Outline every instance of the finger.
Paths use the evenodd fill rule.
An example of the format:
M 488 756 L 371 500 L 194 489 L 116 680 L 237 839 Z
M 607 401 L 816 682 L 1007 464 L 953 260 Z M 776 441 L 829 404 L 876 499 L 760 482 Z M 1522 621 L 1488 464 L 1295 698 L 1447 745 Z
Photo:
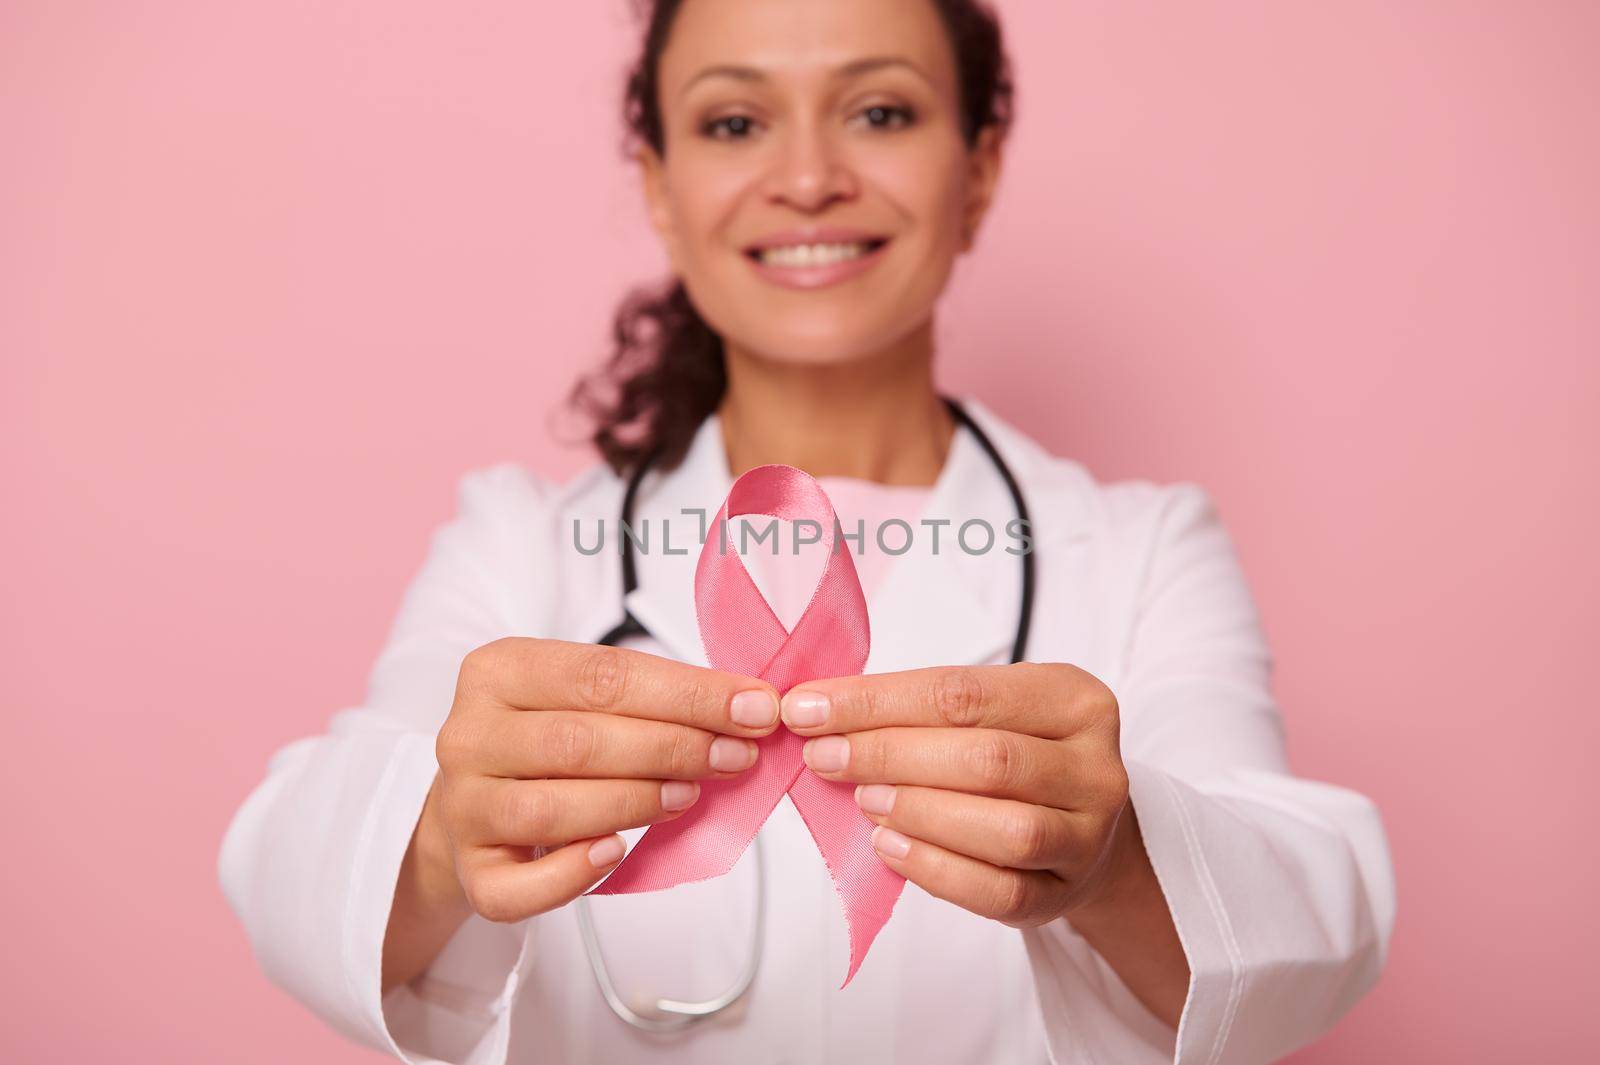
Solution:
M 456 823 L 466 825 L 461 834 L 468 844 L 555 847 L 580 838 L 604 836 L 625 829 L 639 827 L 674 819 L 693 806 L 700 794 L 699 784 L 690 781 L 626 780 L 515 780 L 479 777 L 452 790 L 451 802 L 473 812 Z
M 1003 868 L 879 826 L 872 835 L 874 849 L 887 866 L 934 895 L 979 915 L 1019 928 L 1046 923 L 1065 911 L 1070 889 L 1064 881 L 1047 872 Z
M 481 715 L 458 728 L 482 729 L 481 736 L 451 735 L 450 744 L 470 745 L 472 754 L 460 754 L 479 772 L 514 778 L 651 778 L 684 780 L 733 776 L 754 764 L 759 752 L 754 740 L 720 735 L 673 723 L 570 711 Z M 457 755 L 448 750 L 440 754 L 446 762 Z
M 904 834 L 1003 868 L 1051 871 L 1063 876 L 1095 858 L 1094 840 L 1085 819 L 1051 807 L 920 786 L 874 784 L 858 786 L 854 797 L 871 821 Z
M 515 922 L 557 908 L 586 891 L 613 869 L 624 856 L 626 846 L 621 836 L 609 835 L 594 839 L 579 840 L 533 859 L 524 848 L 475 848 L 463 854 L 462 885 L 475 912 L 494 922 Z
M 1047 738 L 1062 738 L 1116 715 L 1116 701 L 1106 686 L 1086 671 L 1063 663 L 1018 663 L 988 666 L 943 666 L 888 673 L 810 681 L 789 691 L 782 700 L 782 717 L 788 728 L 806 735 L 849 732 L 896 726 L 1003 729 Z
M 778 694 L 771 684 L 760 679 L 699 667 L 628 648 L 509 636 L 472 651 L 463 664 L 463 677 L 483 685 L 487 693 L 507 708 L 530 710 L 577 710 L 673 722 L 729 735 L 754 736 L 769 734 L 777 725 Z
M 1075 791 L 1075 754 L 1066 744 L 1017 733 L 989 729 L 885 728 L 839 736 L 822 736 L 807 741 L 802 750 L 806 765 L 826 779 L 857 783 L 911 784 L 1042 804 L 1070 810 Z

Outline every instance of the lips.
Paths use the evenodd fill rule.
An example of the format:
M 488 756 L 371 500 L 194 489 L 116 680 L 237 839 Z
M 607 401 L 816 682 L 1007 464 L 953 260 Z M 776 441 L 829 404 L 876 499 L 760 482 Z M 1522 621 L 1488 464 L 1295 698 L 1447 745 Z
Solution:
M 760 239 L 745 248 L 744 254 L 761 277 L 783 287 L 810 289 L 828 286 L 859 276 L 881 260 L 883 250 L 890 238 L 868 231 L 838 227 L 811 227 L 770 235 Z
M 888 238 L 882 234 L 856 228 L 830 226 L 820 227 L 799 228 L 767 235 L 750 243 L 745 249 L 747 255 L 752 255 L 768 249 L 823 244 L 856 244 L 885 243 Z

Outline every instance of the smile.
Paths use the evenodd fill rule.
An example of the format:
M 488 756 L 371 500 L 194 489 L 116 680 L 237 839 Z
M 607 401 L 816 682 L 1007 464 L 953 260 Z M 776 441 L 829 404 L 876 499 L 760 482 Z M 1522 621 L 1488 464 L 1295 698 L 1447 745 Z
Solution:
M 889 242 L 888 238 L 866 238 L 858 240 L 776 244 L 747 249 L 745 255 L 760 276 L 769 281 L 786 287 L 808 289 L 830 286 L 856 277 L 867 271 L 883 257 L 882 252 Z
M 791 267 L 819 266 L 859 258 L 875 246 L 881 246 L 881 242 L 838 243 L 798 245 L 763 249 L 756 252 L 761 262 L 768 265 Z

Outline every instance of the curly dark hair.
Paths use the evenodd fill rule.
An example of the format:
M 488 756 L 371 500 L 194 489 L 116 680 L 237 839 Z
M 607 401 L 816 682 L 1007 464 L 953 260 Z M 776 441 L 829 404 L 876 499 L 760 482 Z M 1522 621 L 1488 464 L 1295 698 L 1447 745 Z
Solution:
M 670 277 L 664 285 L 639 286 L 626 296 L 613 317 L 613 353 L 601 368 L 579 380 L 569 400 L 595 422 L 591 440 L 606 462 L 618 475 L 626 475 L 647 459 L 667 470 L 679 465 L 699 425 L 719 405 L 727 385 L 723 343 L 693 305 L 682 282 Z M 1014 116 L 1014 89 L 997 16 L 982 0 L 932 0 L 954 45 L 961 95 L 963 137 L 971 149 L 985 127 L 996 126 L 1004 135 Z M 635 0 L 645 31 L 641 51 L 629 74 L 623 100 L 625 158 L 631 160 L 640 141 L 665 157 L 665 138 L 657 91 L 659 61 L 683 0 Z

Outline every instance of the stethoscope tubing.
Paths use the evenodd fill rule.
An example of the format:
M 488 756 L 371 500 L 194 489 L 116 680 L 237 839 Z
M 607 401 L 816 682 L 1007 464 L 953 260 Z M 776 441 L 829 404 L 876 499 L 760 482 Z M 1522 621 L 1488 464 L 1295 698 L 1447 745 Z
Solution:
M 595 642 L 614 647 L 627 637 L 647 635 L 647 631 L 626 606 L 625 598 L 638 588 L 637 568 L 632 541 L 620 528 L 631 528 L 638 492 L 645 476 L 657 457 L 653 454 L 641 461 L 632 472 L 626 487 L 621 507 L 619 534 L 624 605 L 622 619 Z M 1031 541 L 1031 516 L 1018 481 L 991 439 L 956 400 L 949 397 L 941 397 L 955 421 L 970 431 L 1001 477 L 1011 497 L 1023 529 L 1029 531 Z M 1022 584 L 1016 628 L 1010 660 L 1013 664 L 1024 661 L 1031 628 L 1036 577 L 1033 542 L 1029 550 L 1021 551 Z
M 760 835 L 754 841 L 756 867 L 756 904 L 753 933 L 754 945 L 748 961 L 732 985 L 718 997 L 696 1003 L 657 997 L 653 1005 L 654 1015 L 640 1012 L 625 1000 L 612 979 L 598 937 L 586 895 L 576 898 L 578 921 L 587 956 L 603 998 L 618 1018 L 641 1030 L 655 1032 L 678 1031 L 708 1019 L 731 1007 L 749 991 L 759 970 L 763 951 L 766 907 L 765 858 Z M 1030 537 L 1029 548 L 1021 552 L 1022 586 L 1011 663 L 1025 660 L 1034 602 L 1035 570 L 1030 515 L 1018 481 L 988 435 L 953 398 L 941 397 L 955 421 L 969 430 L 998 471 L 1012 498 L 1022 527 Z M 631 538 L 619 530 L 624 607 L 622 620 L 597 640 L 599 644 L 615 646 L 628 637 L 649 635 L 647 630 L 627 608 L 626 597 L 638 588 L 637 568 Z M 621 504 L 621 527 L 631 527 L 637 496 L 646 473 L 655 464 L 656 453 L 643 459 L 630 475 Z

